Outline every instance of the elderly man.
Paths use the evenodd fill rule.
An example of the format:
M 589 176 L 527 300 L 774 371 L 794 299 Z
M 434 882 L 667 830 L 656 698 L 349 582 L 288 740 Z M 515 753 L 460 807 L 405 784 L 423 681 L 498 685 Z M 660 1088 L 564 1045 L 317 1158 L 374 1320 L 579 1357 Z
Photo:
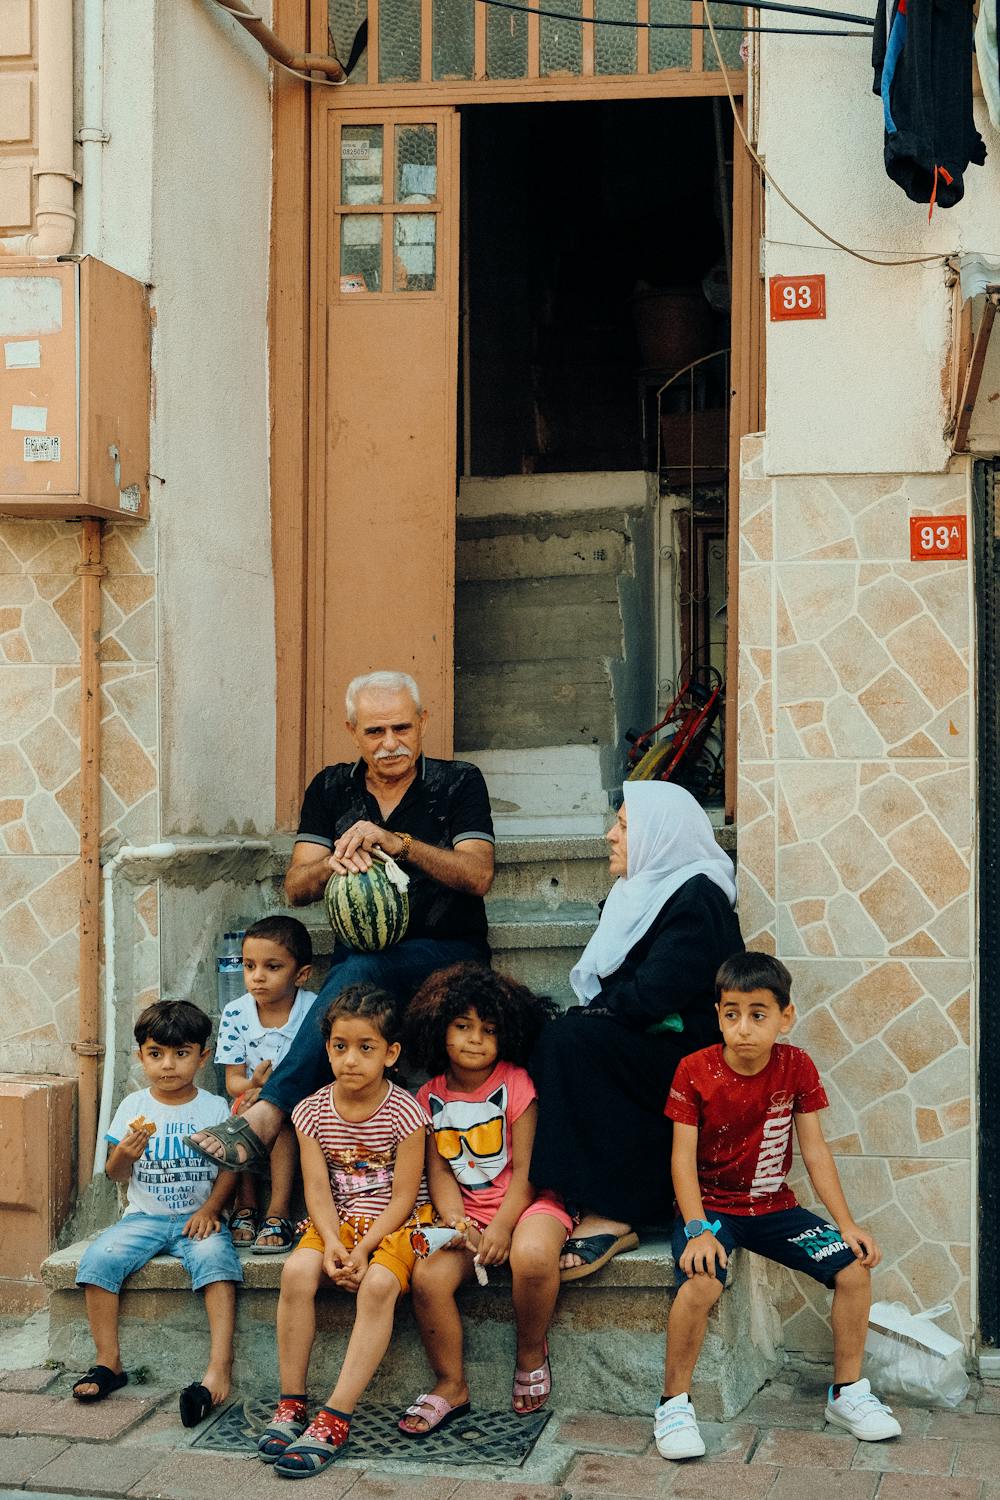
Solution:
M 376 846 L 405 867 L 409 876 L 409 924 L 404 938 L 395 946 L 371 955 L 335 947 L 331 971 L 286 1056 L 244 1112 L 191 1138 L 192 1147 L 232 1170 L 254 1169 L 264 1161 L 283 1121 L 298 1102 L 331 1078 L 319 1027 L 327 1002 L 349 984 L 370 980 L 407 1002 L 430 972 L 462 960 L 490 961 L 484 900 L 494 878 L 493 833 L 488 793 L 480 771 L 469 763 L 425 758 L 421 747 L 427 716 L 413 678 L 401 672 L 377 672 L 353 679 L 346 692 L 347 728 L 359 750 L 358 761 L 328 766 L 313 779 L 305 793 L 292 857 L 285 879 L 285 894 L 293 906 L 319 901 L 331 874 L 367 870 Z

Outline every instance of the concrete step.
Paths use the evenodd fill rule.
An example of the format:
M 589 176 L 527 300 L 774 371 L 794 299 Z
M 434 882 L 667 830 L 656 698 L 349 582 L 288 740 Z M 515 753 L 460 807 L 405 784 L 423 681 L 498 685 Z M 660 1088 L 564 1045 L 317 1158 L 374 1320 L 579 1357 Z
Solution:
M 647 1415 L 660 1395 L 665 1322 L 674 1287 L 673 1264 L 667 1239 L 650 1234 L 637 1250 L 618 1257 L 600 1272 L 563 1288 L 549 1335 L 554 1381 L 552 1405 L 561 1410 L 592 1410 Z M 692 1393 L 701 1415 L 722 1420 L 735 1416 L 779 1365 L 780 1325 L 770 1297 L 764 1262 L 737 1252 L 731 1265 L 728 1290 L 714 1311 Z M 145 1365 L 153 1384 L 185 1384 L 199 1375 L 209 1350 L 202 1298 L 194 1296 L 177 1260 L 159 1256 L 129 1279 L 121 1298 L 121 1340 L 125 1368 Z M 472 1399 L 477 1406 L 503 1408 L 509 1404 L 515 1345 L 508 1272 L 491 1270 L 489 1288 L 466 1287 L 461 1294 Z M 267 1391 L 278 1388 L 274 1327 L 282 1260 L 242 1254 L 245 1282 L 238 1303 L 234 1378 L 238 1389 Z M 50 1297 L 49 1356 L 73 1370 L 85 1370 L 93 1360 L 82 1291 L 74 1286 L 76 1271 L 86 1240 L 51 1255 L 41 1269 Z M 427 1367 L 408 1301 L 403 1299 L 390 1349 L 369 1391 L 369 1399 L 407 1405 L 427 1384 Z M 324 1397 L 335 1381 L 353 1319 L 354 1301 L 347 1294 L 321 1293 L 317 1307 L 317 1339 L 310 1370 L 309 1390 Z
M 564 1006 L 575 1002 L 569 983 L 569 971 L 595 929 L 599 914 L 598 905 L 610 888 L 607 860 L 607 844 L 602 836 L 561 837 L 498 838 L 496 850 L 497 875 L 486 903 L 489 923 L 489 938 L 496 967 L 539 993 L 549 995 Z M 325 975 L 334 938 L 318 905 L 305 914 L 316 954 L 315 977 L 320 982 Z M 718 844 L 735 856 L 736 828 L 726 827 L 716 830 Z

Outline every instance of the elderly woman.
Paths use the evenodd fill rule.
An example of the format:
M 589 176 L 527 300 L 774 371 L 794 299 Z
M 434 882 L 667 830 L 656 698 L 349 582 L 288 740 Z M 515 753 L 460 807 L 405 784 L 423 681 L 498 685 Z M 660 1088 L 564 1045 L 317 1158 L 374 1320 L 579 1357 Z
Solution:
M 621 1251 L 639 1244 L 633 1225 L 670 1223 L 673 1197 L 670 1173 L 671 1125 L 663 1110 L 678 1059 L 718 1040 L 713 977 L 722 960 L 745 947 L 735 912 L 736 888 L 732 861 L 718 847 L 707 814 L 685 790 L 663 782 L 626 782 L 623 808 L 608 835 L 610 874 L 618 877 L 603 907 L 599 925 L 570 976 L 579 1003 L 543 1032 L 531 1064 L 539 1095 L 539 1112 L 530 1176 L 535 1187 L 554 1189 L 583 1216 L 572 1239 L 566 1241 L 561 1262 L 563 1281 L 589 1275 Z

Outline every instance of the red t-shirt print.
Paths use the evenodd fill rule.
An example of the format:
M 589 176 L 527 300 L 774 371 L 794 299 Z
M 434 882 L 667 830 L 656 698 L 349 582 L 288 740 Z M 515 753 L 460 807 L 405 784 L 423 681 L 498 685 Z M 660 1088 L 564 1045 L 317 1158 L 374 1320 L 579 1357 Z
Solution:
M 669 1119 L 698 1127 L 697 1167 L 704 1208 L 747 1217 L 795 1208 L 797 1200 L 785 1181 L 792 1159 L 792 1130 L 794 1114 L 821 1111 L 829 1102 L 813 1062 L 803 1050 L 787 1044 L 776 1045 L 765 1069 L 750 1078 L 735 1072 L 725 1061 L 721 1043 L 684 1057 L 677 1067 L 665 1109 Z

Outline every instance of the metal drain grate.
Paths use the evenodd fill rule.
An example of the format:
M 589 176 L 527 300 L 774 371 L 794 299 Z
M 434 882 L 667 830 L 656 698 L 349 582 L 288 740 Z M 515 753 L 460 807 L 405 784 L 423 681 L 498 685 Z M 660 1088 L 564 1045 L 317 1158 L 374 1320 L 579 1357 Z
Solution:
M 355 1412 L 347 1458 L 354 1462 L 382 1459 L 404 1460 L 417 1464 L 436 1462 L 460 1465 L 491 1464 L 516 1465 L 524 1462 L 552 1414 L 546 1409 L 525 1418 L 511 1411 L 472 1413 L 419 1440 L 407 1438 L 397 1427 L 402 1407 L 374 1404 L 359 1407 Z M 225 1452 L 253 1453 L 258 1435 L 269 1423 L 277 1398 L 269 1400 L 250 1399 L 230 1405 L 215 1418 L 191 1446 Z

